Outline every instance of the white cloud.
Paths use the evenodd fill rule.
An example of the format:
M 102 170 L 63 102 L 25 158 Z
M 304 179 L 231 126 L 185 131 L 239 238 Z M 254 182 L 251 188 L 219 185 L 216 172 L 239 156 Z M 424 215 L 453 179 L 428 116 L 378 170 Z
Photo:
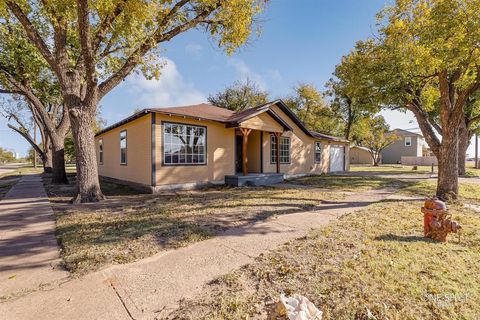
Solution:
M 142 74 L 133 74 L 127 78 L 127 86 L 132 94 L 136 94 L 138 104 L 142 106 L 159 107 L 175 106 L 202 103 L 207 100 L 204 94 L 195 88 L 194 84 L 185 80 L 178 70 L 176 65 L 172 60 L 165 58 L 165 65 L 161 71 L 159 80 L 153 79 L 148 81 Z
M 238 78 L 242 81 L 244 81 L 248 79 L 253 81 L 261 88 L 259 89 L 266 90 L 267 88 L 266 83 L 263 77 L 259 74 L 253 71 L 243 60 L 237 59 L 230 59 L 228 62 L 229 65 L 233 67 L 236 71 L 238 75 Z
M 203 50 L 203 47 L 199 44 L 194 43 L 190 43 L 186 45 L 185 50 L 186 53 L 193 56 L 199 56 Z

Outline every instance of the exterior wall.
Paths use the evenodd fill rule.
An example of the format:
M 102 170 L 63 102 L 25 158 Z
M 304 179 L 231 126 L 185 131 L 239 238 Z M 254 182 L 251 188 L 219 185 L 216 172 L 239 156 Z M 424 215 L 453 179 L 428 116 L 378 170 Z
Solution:
M 280 164 L 280 172 L 290 176 L 306 174 L 317 174 L 329 172 L 330 144 L 342 144 L 346 146 L 345 150 L 346 158 L 345 164 L 347 171 L 349 167 L 348 155 L 349 143 L 336 143 L 324 140 L 315 139 L 307 135 L 277 106 L 273 106 L 273 111 L 292 127 L 293 131 L 286 132 L 281 136 L 290 137 L 290 164 Z M 270 156 L 271 152 L 270 145 L 270 136 L 269 132 L 264 132 L 263 143 L 263 172 L 268 173 L 272 173 L 276 172 L 276 164 L 272 164 Z M 314 147 L 315 141 L 320 141 L 322 146 L 322 163 L 315 163 Z
M 400 136 L 398 140 L 386 148 L 381 152 L 382 158 L 382 163 L 387 164 L 394 164 L 401 163 L 401 157 L 403 156 L 422 157 L 422 149 L 423 139 L 417 136 L 413 135 L 411 136 L 412 142 L 411 146 L 405 146 L 405 136 Z
M 438 164 L 438 159 L 434 156 L 413 157 L 406 156 L 402 156 L 401 159 L 401 164 L 404 165 L 409 165 L 426 166 L 430 166 L 433 164 L 435 166 L 439 165 Z
M 247 151 L 248 161 L 248 172 L 253 173 L 261 173 L 261 132 L 256 130 L 252 130 L 248 137 Z M 262 134 L 265 135 L 265 133 Z
M 225 175 L 230 175 L 235 173 L 235 128 L 226 128 L 224 124 L 211 121 L 200 121 L 192 119 L 175 116 L 171 116 L 160 114 L 156 114 L 155 134 L 156 136 L 156 160 L 155 164 L 156 170 L 156 187 L 159 189 L 166 185 L 178 185 L 189 184 L 189 186 L 201 185 L 208 183 L 223 183 Z M 207 141 L 206 145 L 207 153 L 207 165 L 162 165 L 162 159 L 163 155 L 162 146 L 162 135 L 163 129 L 162 122 L 171 122 L 204 126 L 207 128 Z
M 264 131 L 273 132 L 282 132 L 283 128 L 279 123 L 266 113 L 263 113 L 259 115 L 245 121 L 240 124 L 240 127 L 247 128 Z
M 99 175 L 102 176 L 127 181 L 146 186 L 151 186 L 151 115 L 148 114 L 135 120 L 113 129 L 96 137 L 95 138 L 97 161 L 99 163 L 99 140 L 103 138 L 103 164 L 98 165 Z M 120 165 L 120 131 L 127 130 L 127 165 Z
M 351 149 L 350 147 L 350 154 L 349 158 L 350 160 L 350 164 L 364 164 L 373 165 L 374 163 L 372 157 L 368 151 L 356 147 L 352 147 Z

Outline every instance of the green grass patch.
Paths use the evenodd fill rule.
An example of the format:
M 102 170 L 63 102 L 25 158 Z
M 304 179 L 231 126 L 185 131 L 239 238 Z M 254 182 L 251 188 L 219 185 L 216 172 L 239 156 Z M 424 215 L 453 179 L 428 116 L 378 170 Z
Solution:
M 304 295 L 323 311 L 324 319 L 477 319 L 480 312 L 480 274 L 474 270 L 480 270 L 480 215 L 457 205 L 451 207 L 452 216 L 464 226 L 460 239 L 457 235 L 449 236 L 448 243 L 436 243 L 423 237 L 423 217 L 420 211 L 421 201 L 403 201 L 395 202 L 385 201 L 352 214 L 346 215 L 325 228 L 311 233 L 308 237 L 293 241 L 268 254 L 258 257 L 254 263 L 221 278 L 211 284 L 203 298 L 184 302 L 171 318 L 180 319 L 265 319 L 273 316 L 276 304 L 281 293 L 289 295 L 295 293 Z

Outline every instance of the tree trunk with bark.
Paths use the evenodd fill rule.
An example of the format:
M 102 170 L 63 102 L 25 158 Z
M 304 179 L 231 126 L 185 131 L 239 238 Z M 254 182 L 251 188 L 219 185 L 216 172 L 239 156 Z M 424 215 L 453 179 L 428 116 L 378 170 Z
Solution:
M 446 200 L 452 200 L 457 199 L 458 195 L 458 130 L 453 126 L 451 127 L 443 128 L 442 142 L 437 154 L 438 162 L 438 181 L 436 194 L 439 199 Z
M 91 111 L 96 109 L 79 106 L 69 107 L 70 118 L 73 135 L 76 158 L 78 193 L 74 201 L 77 203 L 98 202 L 105 198 L 101 191 L 99 182 L 93 126 L 95 119 L 95 114 Z
M 52 183 L 59 184 L 69 184 L 68 179 L 66 173 L 65 167 L 64 146 L 64 138 L 60 137 L 56 137 L 55 139 L 52 139 L 52 158 L 53 162 L 52 175 Z

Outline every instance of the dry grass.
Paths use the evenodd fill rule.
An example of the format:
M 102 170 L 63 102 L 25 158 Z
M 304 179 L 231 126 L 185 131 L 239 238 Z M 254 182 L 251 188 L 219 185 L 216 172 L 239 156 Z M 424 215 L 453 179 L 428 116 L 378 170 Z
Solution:
M 417 170 L 414 170 L 414 166 L 401 165 L 397 165 L 393 164 L 389 165 L 385 164 L 386 165 L 381 165 L 377 167 L 373 166 L 364 165 L 351 165 L 350 170 L 352 172 L 367 172 L 390 173 L 396 173 L 400 174 L 413 173 L 411 174 L 420 173 L 431 173 L 431 166 L 417 166 Z M 434 172 L 438 172 L 437 167 L 434 167 Z
M 288 183 L 312 187 L 329 190 L 337 190 L 349 192 L 367 191 L 370 190 L 390 188 L 398 188 L 406 186 L 408 183 L 397 179 L 389 178 L 360 176 L 342 175 L 317 175 L 313 176 L 309 176 L 287 180 Z
M 47 184 L 57 221 L 57 238 L 62 248 L 62 256 L 67 269 L 76 273 L 85 273 L 112 264 L 126 263 L 150 256 L 164 249 L 182 246 L 211 237 L 228 228 L 239 226 L 276 215 L 298 212 L 315 209 L 323 199 L 340 199 L 342 194 L 320 191 L 314 188 L 237 188 L 219 187 L 190 192 L 164 193 L 155 195 L 139 194 L 134 190 L 113 184 L 102 183 L 102 190 L 109 196 L 107 201 L 97 204 L 73 205 L 67 202 L 73 194 L 72 186 L 53 186 Z
M 451 236 L 448 243 L 435 243 L 422 237 L 422 215 L 419 209 L 422 202 L 385 202 L 373 205 L 363 210 L 343 217 L 324 229 L 311 233 L 308 237 L 291 242 L 270 253 L 257 258 L 254 263 L 219 279 L 211 284 L 204 299 L 184 302 L 178 312 L 170 316 L 177 319 L 267 319 L 280 294 L 298 293 L 307 296 L 324 312 L 325 319 L 477 319 L 480 312 L 480 274 L 476 271 L 480 269 L 480 215 L 457 205 L 451 208 L 455 219 L 461 222 L 464 228 L 460 239 L 456 236 Z
M 425 196 L 425 197 L 434 195 L 436 191 L 437 181 L 435 180 L 422 180 L 409 185 L 398 192 L 408 195 L 421 196 Z M 459 185 L 459 195 L 461 200 L 469 202 L 474 201 L 480 201 L 480 183 L 475 183 L 461 182 Z

